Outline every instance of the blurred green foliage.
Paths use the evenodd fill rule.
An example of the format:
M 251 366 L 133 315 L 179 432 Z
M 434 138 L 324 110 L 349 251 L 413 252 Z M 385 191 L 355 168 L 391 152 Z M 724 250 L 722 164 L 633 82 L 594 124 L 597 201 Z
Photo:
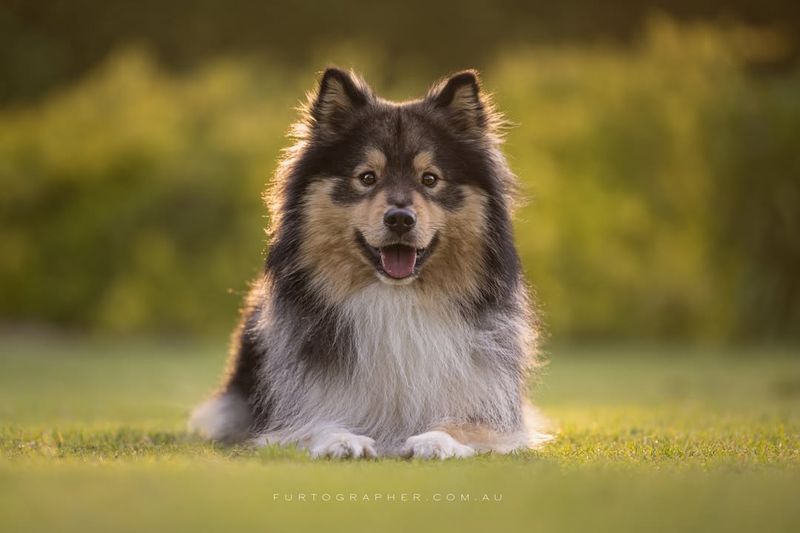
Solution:
M 781 52 L 780 36 L 741 28 L 725 30 L 701 25 L 680 27 L 659 18 L 651 23 L 647 39 L 634 51 L 563 49 L 507 55 L 492 72 L 492 87 L 497 89 L 501 108 L 520 125 L 509 134 L 509 154 L 533 201 L 520 213 L 518 231 L 524 261 L 554 331 L 587 336 L 635 336 L 669 338 L 799 338 L 800 325 L 800 67 L 779 76 L 755 76 L 747 71 L 749 61 Z
M 414 73 L 422 77 L 435 77 L 446 71 L 469 67 L 487 69 L 496 55 L 522 43 L 530 45 L 607 42 L 626 44 L 640 36 L 642 24 L 654 11 L 682 20 L 738 20 L 746 23 L 776 27 L 790 36 L 800 32 L 800 4 L 793 0 L 615 0 L 611 2 L 588 2 L 584 0 L 461 0 L 457 3 L 422 0 L 385 0 L 380 2 L 300 0 L 194 0 L 190 5 L 181 0 L 0 0 L 0 104 L 35 100 L 66 81 L 78 79 L 105 59 L 109 52 L 133 43 L 146 43 L 158 61 L 167 70 L 192 68 L 219 54 L 265 58 L 288 65 L 306 66 L 326 57 L 332 45 L 346 43 L 383 55 L 393 68 L 373 73 L 373 79 L 392 86 Z M 791 42 L 793 56 L 800 54 L 800 42 Z
M 523 260 L 550 331 L 556 336 L 709 339 L 800 339 L 800 64 L 776 74 L 754 74 L 751 65 L 783 55 L 787 46 L 778 33 L 733 26 L 681 25 L 657 18 L 636 46 L 510 47 L 485 63 L 484 82 L 515 127 L 508 132 L 507 152 L 528 200 L 517 213 L 517 234 Z M 298 99 L 313 85 L 314 71 L 331 59 L 364 72 L 380 92 L 400 99 L 421 94 L 431 81 L 420 73 L 386 84 L 394 68 L 386 56 L 345 47 L 329 50 L 322 61 L 306 68 L 242 59 L 217 59 L 182 74 L 166 73 L 145 49 L 131 48 L 115 53 L 100 67 L 71 85 L 53 90 L 39 102 L 0 109 L 0 321 L 45 322 L 83 329 L 122 332 L 208 332 L 231 327 L 245 282 L 261 268 L 266 214 L 259 197 L 274 168 Z

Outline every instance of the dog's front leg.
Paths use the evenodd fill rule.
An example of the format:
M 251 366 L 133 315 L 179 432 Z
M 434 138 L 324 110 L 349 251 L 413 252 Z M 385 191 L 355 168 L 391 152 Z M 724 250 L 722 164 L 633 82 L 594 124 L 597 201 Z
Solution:
M 377 458 L 374 439 L 364 435 L 357 435 L 341 428 L 331 428 L 319 432 L 309 439 L 307 447 L 312 458 L 333 458 L 337 459 L 350 458 Z
M 469 446 L 461 443 L 448 433 L 441 430 L 433 430 L 413 436 L 407 439 L 401 453 L 403 456 L 411 458 L 430 459 L 465 458 L 475 454 L 476 450 Z

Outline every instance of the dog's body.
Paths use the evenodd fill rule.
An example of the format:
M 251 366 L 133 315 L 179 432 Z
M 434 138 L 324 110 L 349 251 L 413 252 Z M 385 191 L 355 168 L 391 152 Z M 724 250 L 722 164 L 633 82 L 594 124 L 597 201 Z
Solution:
M 259 443 L 299 444 L 315 456 L 358 457 L 401 455 L 420 457 L 462 457 L 485 451 L 510 452 L 548 439 L 533 428 L 525 406 L 526 375 L 536 337 L 512 236 L 509 205 L 516 181 L 500 151 L 496 116 L 480 92 L 474 72 L 459 73 L 437 86 L 422 100 L 397 105 L 377 98 L 359 77 L 331 68 L 325 72 L 295 132 L 297 139 L 278 170 L 271 196 L 270 246 L 264 274 L 252 287 L 234 341 L 228 378 L 219 394 L 198 408 L 189 424 L 208 438 L 225 441 L 249 439 Z

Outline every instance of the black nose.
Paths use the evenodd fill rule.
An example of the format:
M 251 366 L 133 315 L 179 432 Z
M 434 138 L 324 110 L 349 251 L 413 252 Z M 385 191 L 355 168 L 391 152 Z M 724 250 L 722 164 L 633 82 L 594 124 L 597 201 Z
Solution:
M 408 209 L 404 208 L 398 208 L 394 207 L 385 212 L 384 219 L 384 226 L 400 235 L 412 229 L 416 223 L 416 215 Z

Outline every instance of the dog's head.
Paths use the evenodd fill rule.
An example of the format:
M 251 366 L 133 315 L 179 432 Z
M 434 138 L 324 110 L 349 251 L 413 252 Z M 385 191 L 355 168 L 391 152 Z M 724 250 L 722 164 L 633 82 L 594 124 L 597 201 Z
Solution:
M 481 92 L 475 71 L 457 73 L 433 87 L 424 99 L 398 104 L 376 97 L 366 83 L 355 75 L 336 69 L 327 69 L 310 99 L 298 129 L 299 140 L 284 164 L 273 210 L 279 224 L 289 210 L 300 228 L 294 237 L 302 267 L 325 282 L 326 288 L 343 296 L 354 285 L 361 285 L 377 279 L 386 284 L 402 285 L 425 281 L 427 285 L 447 285 L 456 290 L 468 291 L 478 284 L 477 273 L 486 265 L 487 250 L 499 243 L 490 242 L 490 226 L 501 225 L 500 231 L 509 233 L 506 201 L 513 179 L 498 148 L 497 117 Z

